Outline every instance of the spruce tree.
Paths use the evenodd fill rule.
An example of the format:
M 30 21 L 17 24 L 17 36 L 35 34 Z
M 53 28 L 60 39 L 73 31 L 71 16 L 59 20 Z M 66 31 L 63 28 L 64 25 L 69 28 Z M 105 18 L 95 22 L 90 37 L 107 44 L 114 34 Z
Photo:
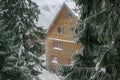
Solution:
M 75 29 L 75 37 L 77 41 L 78 44 L 82 44 L 83 48 L 79 51 L 74 54 L 73 57 L 73 59 L 76 61 L 71 65 L 62 65 L 58 68 L 58 72 L 63 76 L 65 77 L 65 80 L 89 80 L 91 77 L 92 76 L 95 74 L 95 60 L 97 56 L 98 55 L 94 54 L 95 50 L 95 47 L 99 46 L 100 45 L 101 45 L 100 41 L 97 40 L 98 36 L 97 29 L 95 26 L 93 26 L 90 24 L 82 22 L 82 21 L 81 19 L 79 24 Z
M 94 76 L 91 76 L 91 79 L 94 80 L 119 80 L 120 78 L 120 50 L 119 52 L 120 46 L 120 28 L 119 26 L 120 22 L 120 4 L 119 0 L 74 0 L 76 3 L 81 9 L 81 19 L 83 22 L 91 24 L 92 26 L 96 26 L 98 30 L 99 34 L 98 40 L 103 42 L 105 43 L 100 46 L 99 45 L 99 49 L 106 47 L 100 54 L 102 54 L 102 56 L 99 56 L 100 60 L 99 61 L 98 60 L 99 64 L 97 64 L 97 68 L 98 68 Z M 102 70 L 103 67 L 106 70 Z M 99 50 L 97 51 L 99 52 Z
M 93 25 L 97 26 L 97 27 L 99 30 L 99 40 L 105 41 L 104 42 L 105 44 L 103 45 L 107 45 L 107 49 L 105 50 L 104 51 L 102 56 L 99 62 L 99 68 L 95 75 L 96 76 L 95 80 L 97 79 L 98 80 L 118 80 L 120 79 L 119 75 L 120 77 L 120 69 L 119 71 L 120 65 L 120 55 L 119 48 L 120 44 L 119 46 L 120 35 L 119 37 L 120 33 L 120 26 L 119 28 L 120 21 L 119 23 L 120 19 L 120 4 L 119 0 L 86 0 L 88 1 L 80 0 L 81 1 L 75 0 L 76 1 L 78 5 L 82 5 L 83 8 L 82 8 L 84 12 L 83 14 L 85 14 L 83 15 L 87 14 L 91 16 L 87 16 L 86 21 L 87 22 Z M 101 68 L 105 68 L 106 69 L 103 76 L 102 77 L 100 72 Z M 84 19 L 86 18 L 84 17 L 83 17 Z M 91 14 L 92 12 L 92 16 Z
M 35 21 L 39 20 L 38 19 L 39 11 L 38 7 L 35 3 L 30 0 L 0 0 L 0 80 L 33 80 L 33 79 L 37 80 L 38 79 L 37 75 L 41 72 L 37 69 L 42 67 L 42 62 L 37 56 L 37 54 L 40 54 L 42 49 L 41 50 L 42 46 L 41 43 L 37 41 L 38 38 L 42 38 L 43 39 L 45 37 L 43 29 L 40 28 L 39 30 L 36 28 Z M 31 42 L 33 43 L 29 44 L 31 40 Z

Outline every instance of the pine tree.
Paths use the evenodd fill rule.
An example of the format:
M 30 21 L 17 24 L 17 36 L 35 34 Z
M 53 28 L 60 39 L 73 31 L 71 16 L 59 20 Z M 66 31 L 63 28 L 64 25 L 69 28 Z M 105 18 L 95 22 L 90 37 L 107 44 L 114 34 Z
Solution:
M 37 80 L 38 79 L 37 75 L 41 72 L 36 68 L 42 67 L 42 62 L 36 55 L 36 54 L 40 54 L 42 49 L 41 50 L 42 46 L 41 43 L 37 42 L 36 39 L 40 38 L 44 38 L 45 36 L 43 29 L 41 29 L 37 30 L 35 23 L 38 19 L 39 11 L 36 4 L 30 0 L 0 0 L 0 80 L 33 80 L 33 79 Z M 28 38 L 31 40 L 32 44 L 29 45 L 30 41 L 29 43 Z M 37 36 L 38 35 L 40 36 Z
M 78 45 L 79 44 L 82 44 L 83 48 L 80 51 L 73 55 L 73 60 L 74 58 L 75 62 L 74 64 L 65 66 L 65 65 L 59 67 L 58 70 L 61 75 L 65 77 L 65 80 L 89 80 L 91 77 L 92 76 L 95 74 L 95 60 L 97 56 L 97 55 L 94 54 L 95 48 L 96 47 L 100 45 L 101 45 L 100 41 L 97 40 L 98 36 L 97 29 L 96 27 L 89 24 L 83 22 L 82 24 L 82 21 L 79 22 L 81 22 L 75 29 L 75 34 L 76 34 L 75 36 L 77 40 Z
M 120 4 L 119 0 L 74 0 L 76 3 L 81 9 L 81 20 L 86 23 L 93 25 L 91 26 L 96 26 L 98 30 L 99 34 L 98 40 L 104 42 L 104 44 L 102 44 L 102 46 L 99 46 L 99 49 L 105 48 L 103 46 L 106 46 L 106 49 L 99 53 L 103 55 L 98 57 L 101 59 L 97 62 L 99 62 L 99 66 L 97 63 L 98 68 L 94 76 L 90 76 L 92 77 L 92 80 L 119 80 L 120 78 L 120 50 L 119 52 L 120 46 L 120 26 L 119 28 L 120 20 Z M 101 71 L 103 67 L 106 70 Z

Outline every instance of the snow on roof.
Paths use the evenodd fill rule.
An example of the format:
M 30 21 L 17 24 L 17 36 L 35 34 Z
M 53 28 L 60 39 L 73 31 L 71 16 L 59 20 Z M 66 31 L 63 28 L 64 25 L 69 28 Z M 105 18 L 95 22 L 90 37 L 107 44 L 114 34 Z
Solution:
M 36 24 L 38 27 L 43 27 L 44 29 L 48 29 L 49 27 L 49 26 L 53 20 L 59 10 L 65 1 L 65 0 L 32 0 L 35 2 L 37 2 L 35 3 L 39 6 L 40 12 L 38 23 L 37 21 Z M 67 7 L 68 5 L 70 9 L 75 9 L 76 6 L 74 2 L 69 0 L 66 0 L 67 5 Z
M 73 11 L 68 5 L 68 4 L 64 2 L 60 8 L 58 10 L 56 14 L 48 27 L 47 32 L 45 33 L 49 33 L 48 32 L 52 26 L 57 17 L 63 8 L 64 6 L 70 10 L 72 14 L 76 17 L 78 17 L 78 14 Z

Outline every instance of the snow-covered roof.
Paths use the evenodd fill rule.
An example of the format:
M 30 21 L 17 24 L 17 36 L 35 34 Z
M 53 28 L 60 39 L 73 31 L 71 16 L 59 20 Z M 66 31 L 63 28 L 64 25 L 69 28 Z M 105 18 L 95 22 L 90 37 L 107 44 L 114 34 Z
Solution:
M 73 11 L 68 5 L 68 4 L 64 2 L 57 12 L 53 19 L 48 27 L 46 34 L 47 32 L 48 34 L 48 32 L 52 26 L 54 22 L 63 8 L 64 6 L 69 10 L 70 10 L 72 14 L 76 17 L 78 17 L 78 14 Z
M 38 27 L 42 27 L 42 28 L 47 30 L 50 24 L 53 20 L 59 10 L 63 4 L 65 2 L 66 2 L 70 9 L 75 9 L 76 5 L 75 2 L 74 2 L 70 0 L 31 0 L 33 1 L 39 6 L 40 12 L 38 23 L 37 21 L 36 24 Z

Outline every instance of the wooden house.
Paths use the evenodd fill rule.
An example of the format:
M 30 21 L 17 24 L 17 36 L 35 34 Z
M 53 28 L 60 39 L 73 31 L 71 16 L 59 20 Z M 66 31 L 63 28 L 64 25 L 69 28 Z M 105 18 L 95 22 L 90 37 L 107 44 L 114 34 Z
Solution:
M 74 35 L 72 30 L 70 29 L 76 26 L 77 18 L 73 11 L 68 7 L 66 3 L 64 3 L 59 10 L 51 23 L 47 32 L 46 43 L 46 59 L 48 68 L 53 69 L 55 69 L 56 68 L 58 64 L 71 64 L 73 62 L 72 57 L 72 56 L 75 52 L 81 48 L 81 46 L 76 44 L 75 41 L 75 39 L 73 37 Z

